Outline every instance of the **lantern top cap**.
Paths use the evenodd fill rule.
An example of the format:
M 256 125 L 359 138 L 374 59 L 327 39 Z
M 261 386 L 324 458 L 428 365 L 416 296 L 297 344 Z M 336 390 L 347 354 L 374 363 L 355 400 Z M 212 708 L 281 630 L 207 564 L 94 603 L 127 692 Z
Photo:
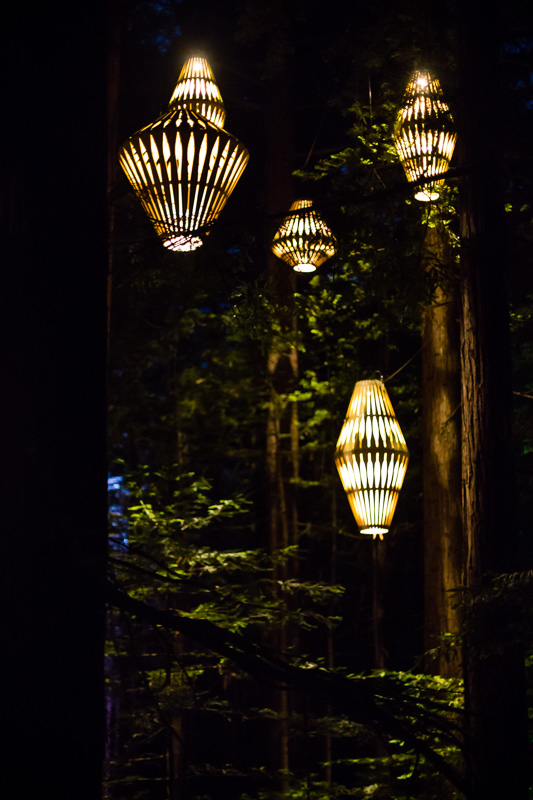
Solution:
M 452 115 L 443 93 L 439 80 L 426 70 L 416 70 L 411 74 L 404 96 L 404 103 L 398 114 L 396 127 L 407 121 L 431 117 L 453 121 Z
M 374 378 L 364 379 L 356 382 L 355 386 L 361 386 L 359 387 L 368 386 L 384 385 L 383 377 L 376 377 Z
M 298 219 L 304 217 L 312 220 L 311 225 L 313 230 L 305 231 L 310 233 L 319 231 L 321 235 L 333 239 L 333 236 L 329 228 L 325 223 L 319 213 L 315 210 L 311 199 L 298 199 L 291 204 L 289 211 L 275 235 L 274 240 L 293 233 L 291 225 L 297 224 Z
M 421 91 L 428 89 L 434 80 L 440 89 L 440 85 L 437 79 L 433 79 L 430 72 L 427 70 L 415 70 L 411 77 L 411 82 L 413 82 L 418 90 Z
M 309 199 L 300 199 L 293 202 L 290 207 L 289 211 L 296 211 L 307 208 L 313 208 L 313 201 Z
M 214 81 L 214 75 L 207 59 L 203 54 L 198 53 L 190 57 L 184 62 L 179 78 L 180 80 L 189 77 L 203 77 L 208 78 Z
M 437 94 L 442 95 L 442 89 L 439 80 L 435 77 L 427 70 L 415 70 L 411 75 L 406 91 L 406 95 L 411 96 L 415 94 Z
M 214 74 L 206 58 L 199 55 L 191 57 L 184 63 L 175 88 L 170 100 L 169 108 L 173 109 L 180 108 L 188 108 L 203 116 L 219 127 L 223 127 L 226 115 L 222 98 L 220 91 L 216 83 Z

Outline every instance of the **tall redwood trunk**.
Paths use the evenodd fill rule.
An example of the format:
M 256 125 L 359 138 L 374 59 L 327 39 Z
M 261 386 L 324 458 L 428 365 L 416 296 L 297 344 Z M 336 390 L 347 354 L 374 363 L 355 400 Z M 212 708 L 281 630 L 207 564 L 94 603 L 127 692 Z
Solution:
M 423 433 L 424 571 L 425 581 L 424 634 L 426 651 L 440 649 L 439 657 L 429 659 L 426 668 L 448 678 L 459 675 L 459 654 L 455 648 L 441 650 L 443 633 L 458 634 L 461 626 L 458 590 L 462 583 L 463 549 L 461 491 L 461 445 L 459 324 L 460 306 L 457 286 L 451 274 L 453 262 L 446 229 L 438 223 L 433 227 L 426 227 L 423 256 L 425 270 L 439 270 L 445 277 L 436 288 L 431 302 L 424 310 L 422 359 Z
M 493 800 L 512 795 L 514 800 L 527 799 L 528 769 L 526 745 L 526 704 L 523 655 L 517 646 L 506 643 L 506 631 L 510 622 L 504 603 L 469 603 L 470 597 L 485 586 L 490 575 L 513 569 L 514 538 L 511 445 L 511 386 L 508 317 L 505 230 L 503 222 L 501 108 L 499 100 L 498 43 L 499 28 L 497 16 L 479 2 L 471 2 L 461 12 L 464 24 L 460 68 L 463 112 L 459 132 L 463 166 L 466 172 L 462 187 L 461 210 L 462 264 L 462 348 L 463 517 L 467 548 L 465 579 L 467 590 L 467 635 L 464 648 L 465 696 L 467 715 L 467 764 L 474 798 Z M 483 36 L 479 35 L 479 20 L 483 20 Z
M 295 274 L 286 264 L 275 257 L 269 248 L 267 259 L 271 298 L 279 309 L 277 322 L 281 333 L 273 335 L 267 365 L 271 392 L 267 425 L 266 457 L 268 481 L 268 498 L 271 551 L 293 545 L 297 539 L 297 510 L 295 488 L 290 479 L 298 477 L 298 417 L 296 404 L 286 402 L 286 396 L 295 388 L 298 368 L 297 351 L 290 343 L 296 327 L 293 306 L 293 296 L 296 284 Z M 268 166 L 267 181 L 267 212 L 272 221 L 268 244 L 281 220 L 280 216 L 292 203 L 292 147 L 290 125 L 290 110 L 287 86 L 283 71 L 274 73 L 269 82 L 267 114 L 268 124 L 267 135 L 268 149 L 266 162 Z M 282 689 L 278 694 L 277 708 L 279 716 L 276 734 L 278 742 L 279 767 L 282 771 L 281 788 L 283 793 L 288 793 L 290 762 L 289 723 L 291 705 L 288 692 Z M 285 627 L 280 630 L 276 644 L 283 653 L 293 641 L 294 631 Z M 296 563 L 292 558 L 279 569 L 276 578 L 283 580 L 292 577 Z

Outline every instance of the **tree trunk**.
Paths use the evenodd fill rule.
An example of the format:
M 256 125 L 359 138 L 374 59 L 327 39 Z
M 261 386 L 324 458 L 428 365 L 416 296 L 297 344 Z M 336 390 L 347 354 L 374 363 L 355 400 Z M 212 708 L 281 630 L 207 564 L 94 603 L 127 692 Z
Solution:
M 114 195 L 116 187 L 119 164 L 117 156 L 119 146 L 118 135 L 119 121 L 118 104 L 120 88 L 121 44 L 123 31 L 125 27 L 124 0 L 110 0 L 109 5 L 108 30 L 107 75 L 107 131 L 108 135 L 107 158 L 108 229 L 108 265 L 107 288 L 107 330 L 108 348 L 110 334 L 115 245 L 115 202 Z
M 2 746 L 1 793 L 4 798 L 49 797 L 58 800 L 100 800 L 104 736 L 103 651 L 105 625 L 104 594 L 106 543 L 105 382 L 106 354 L 106 236 L 105 15 L 100 5 L 73 14 L 72 4 L 60 1 L 52 5 L 10 8 L 10 30 L 4 42 L 6 84 L 3 103 L 10 139 L 3 150 L 2 195 L 7 212 L 2 232 L 3 268 L 0 350 L 5 380 L 2 391 L 0 504 L 2 508 L 2 607 L 7 613 L 3 630 L 4 661 L 9 671 L 9 685 L 1 708 L 7 736 Z
M 374 667 L 377 669 L 385 669 L 386 665 L 387 653 L 385 645 L 384 630 L 385 609 L 384 606 L 384 588 L 386 584 L 386 542 L 377 539 L 371 543 L 372 549 L 372 590 L 374 658 Z
M 460 307 L 457 286 L 452 276 L 453 262 L 446 229 L 438 223 L 426 229 L 423 254 L 424 266 L 428 272 L 447 273 L 436 288 L 431 303 L 424 308 L 422 360 L 423 445 L 424 561 L 425 590 L 424 627 L 425 650 L 440 649 L 439 655 L 427 658 L 426 669 L 447 677 L 456 677 L 460 672 L 460 658 L 457 648 L 443 649 L 442 638 L 446 632 L 458 634 L 461 628 L 459 589 L 462 583 L 463 549 L 461 497 L 461 442 L 459 324 Z
M 184 795 L 183 782 L 184 784 L 184 772 L 183 719 L 184 713 L 181 709 L 170 713 L 166 760 L 167 764 L 167 796 L 168 800 L 181 800 Z
M 495 800 L 510 795 L 517 800 L 528 797 L 528 766 L 526 744 L 526 703 L 523 656 L 518 646 L 505 646 L 505 633 L 509 622 L 504 604 L 472 603 L 473 596 L 485 586 L 489 575 L 513 569 L 514 538 L 511 445 L 511 389 L 505 235 L 503 219 L 501 113 L 498 78 L 498 15 L 488 14 L 480 2 L 473 2 L 462 9 L 461 75 L 463 113 L 459 133 L 465 178 L 462 187 L 461 210 L 462 262 L 462 423 L 463 521 L 467 547 L 465 577 L 467 592 L 466 635 L 464 652 L 465 700 L 467 715 L 467 765 L 474 799 Z M 483 19 L 483 36 L 479 35 L 478 24 Z
M 271 392 L 267 425 L 267 450 L 266 457 L 269 492 L 268 498 L 271 552 L 294 544 L 297 539 L 297 518 L 296 489 L 290 479 L 298 477 L 299 455 L 297 405 L 287 401 L 286 397 L 295 387 L 298 367 L 297 350 L 289 343 L 295 332 L 296 324 L 293 309 L 293 296 L 295 288 L 295 274 L 286 264 L 275 257 L 270 248 L 271 239 L 284 211 L 288 209 L 292 200 L 292 147 L 290 135 L 288 94 L 286 84 L 277 72 L 269 81 L 267 177 L 267 211 L 271 220 L 271 230 L 267 241 L 268 251 L 268 273 L 272 300 L 279 309 L 277 322 L 282 335 L 274 334 L 267 363 Z M 278 726 L 279 766 L 282 772 L 280 787 L 285 795 L 289 789 L 290 750 L 289 741 L 289 721 L 291 706 L 288 692 L 282 689 L 278 694 Z M 283 628 L 276 643 L 283 653 L 289 644 L 294 645 L 294 630 Z M 284 581 L 294 574 L 296 560 L 290 559 L 279 568 L 275 577 Z

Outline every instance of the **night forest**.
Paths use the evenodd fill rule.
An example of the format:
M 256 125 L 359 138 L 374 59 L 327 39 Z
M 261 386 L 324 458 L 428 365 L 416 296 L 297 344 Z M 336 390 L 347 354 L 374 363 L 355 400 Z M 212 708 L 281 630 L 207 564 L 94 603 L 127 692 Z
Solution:
M 532 730 L 528 711 L 533 678 L 533 440 L 532 13 L 517 0 L 491 12 L 482 3 L 319 0 L 116 0 L 77 9 L 61 0 L 51 9 L 13 10 L 5 50 L 5 163 L 2 170 L 2 359 L 4 367 L 1 438 L 2 580 L 5 739 L 0 782 L 5 797 L 104 800 L 492 800 L 533 798 Z M 117 161 L 122 142 L 166 111 L 183 63 L 194 54 L 207 58 L 225 103 L 226 129 L 249 149 L 250 163 L 202 246 L 188 253 L 165 250 Z M 382 378 L 411 454 L 392 525 L 382 539 L 360 534 L 334 463 L 335 447 L 356 381 Z M 417 68 L 438 77 L 455 122 L 458 143 L 438 200 L 419 202 L 407 180 L 392 137 L 409 79 Z M 297 273 L 271 252 L 272 239 L 295 199 L 309 198 L 335 235 L 335 254 L 311 274 Z

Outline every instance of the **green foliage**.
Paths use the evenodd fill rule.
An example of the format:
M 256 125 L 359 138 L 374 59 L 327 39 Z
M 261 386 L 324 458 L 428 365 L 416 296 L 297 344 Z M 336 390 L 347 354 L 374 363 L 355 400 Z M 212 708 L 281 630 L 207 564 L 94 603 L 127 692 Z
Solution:
M 330 624 L 326 618 L 312 608 L 313 604 L 320 606 L 342 593 L 342 587 L 293 580 L 277 580 L 273 578 L 274 564 L 283 566 L 295 553 L 297 547 L 283 548 L 269 554 L 262 548 L 238 549 L 223 549 L 216 545 L 202 545 L 201 532 L 208 529 L 214 540 L 226 538 L 232 520 L 249 512 L 250 502 L 241 496 L 214 502 L 210 498 L 211 486 L 205 478 L 196 478 L 193 473 L 177 474 L 175 466 L 152 474 L 146 466 L 138 470 L 135 475 L 130 474 L 124 482 L 125 490 L 133 503 L 114 516 L 111 562 L 116 579 L 125 585 L 133 597 L 165 597 L 170 590 L 187 596 L 187 608 L 181 612 L 192 617 L 206 619 L 233 630 L 239 630 L 250 625 L 295 623 L 308 627 L 320 623 Z M 286 599 L 293 596 L 312 607 L 288 609 Z
M 266 179 L 254 164 L 253 189 L 211 234 L 201 250 L 178 256 L 164 252 L 128 196 L 117 199 L 125 246 L 116 248 L 110 367 L 110 452 L 124 483 L 111 520 L 110 570 L 113 580 L 137 599 L 286 651 L 293 665 L 314 671 L 332 667 L 333 654 L 339 673 L 375 687 L 375 704 L 389 719 L 400 719 L 419 742 L 460 768 L 461 684 L 407 671 L 421 654 L 421 493 L 419 352 L 422 310 L 439 287 L 457 279 L 453 258 L 425 269 L 421 257 L 427 227 L 445 226 L 453 249 L 459 244 L 454 180 L 425 215 L 414 200 L 393 146 L 391 132 L 408 73 L 431 39 L 432 61 L 453 93 L 453 77 L 448 70 L 455 31 L 422 13 L 420 3 L 399 12 L 388 1 L 351 8 L 334 2 L 327 14 L 318 2 L 251 2 L 241 3 L 238 42 L 254 46 L 242 62 L 252 79 L 257 102 L 265 101 L 264 87 L 278 74 L 289 75 L 301 91 L 297 104 L 306 138 L 317 125 L 317 113 L 343 129 L 332 146 L 312 145 L 305 167 L 294 172 L 301 189 L 310 190 L 337 236 L 338 253 L 313 276 L 299 276 L 295 297 L 281 297 L 264 273 L 268 240 L 264 218 Z M 230 662 L 175 634 L 114 612 L 110 618 L 109 680 L 120 709 L 120 765 L 115 768 L 116 784 L 126 788 L 113 799 L 151 796 L 165 781 L 170 736 L 182 737 L 191 751 L 181 770 L 188 787 L 183 796 L 277 798 L 280 779 L 272 754 L 284 725 L 288 725 L 295 768 L 284 776 L 284 798 L 432 798 L 457 797 L 406 735 L 388 735 L 335 714 L 317 697 L 305 708 L 291 696 L 288 722 L 270 687 L 257 687 Z M 411 451 L 411 462 L 388 542 L 388 573 L 384 594 L 389 659 L 400 671 L 373 673 L 372 588 L 372 542 L 359 536 L 333 466 L 333 450 L 355 381 L 377 373 L 389 379 L 391 397 Z M 275 402 L 280 413 L 297 409 L 300 473 L 283 484 L 297 508 L 297 540 L 272 551 L 269 545 L 269 502 L 264 456 L 267 415 Z M 513 304 L 513 337 L 521 391 L 531 395 L 531 297 L 521 277 Z M 528 642 L 529 614 L 521 604 L 527 590 L 517 582 L 467 601 L 512 606 L 516 624 L 510 626 L 507 640 Z M 520 398 L 517 448 L 524 470 L 522 502 L 530 507 L 531 399 Z M 298 353 L 298 381 L 274 395 L 266 364 L 272 351 Z M 508 220 L 526 241 L 531 236 L 531 210 L 525 184 L 509 200 Z M 530 509 L 521 517 L 525 542 L 529 540 Z M 516 246 L 516 271 L 519 275 L 525 252 Z M 282 426 L 278 439 L 285 446 L 290 434 Z M 136 8 L 133 34 L 144 17 Z M 143 48 L 155 37 L 141 33 Z M 282 476 L 288 455 L 280 455 Z

